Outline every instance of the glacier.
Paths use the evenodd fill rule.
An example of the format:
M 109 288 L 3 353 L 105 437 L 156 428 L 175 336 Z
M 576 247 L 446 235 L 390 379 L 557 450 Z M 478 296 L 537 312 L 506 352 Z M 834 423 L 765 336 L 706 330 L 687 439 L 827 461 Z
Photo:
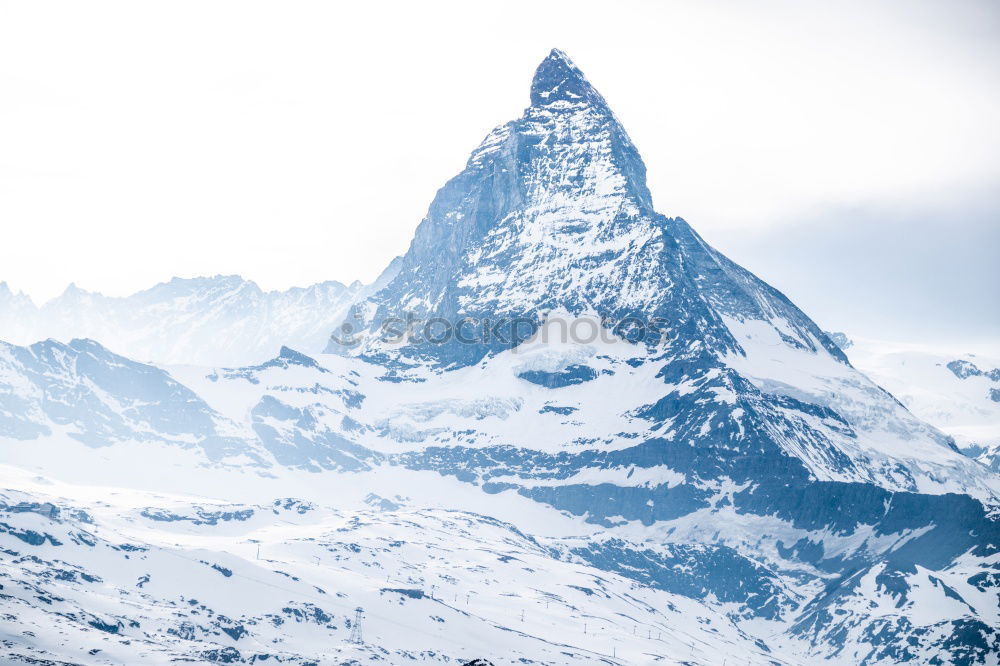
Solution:
M 859 338 L 848 352 L 854 364 L 894 395 L 915 415 L 940 429 L 954 439 L 960 450 L 988 466 L 995 472 L 1000 472 L 1000 359 L 988 354 L 956 353 L 950 350 Z

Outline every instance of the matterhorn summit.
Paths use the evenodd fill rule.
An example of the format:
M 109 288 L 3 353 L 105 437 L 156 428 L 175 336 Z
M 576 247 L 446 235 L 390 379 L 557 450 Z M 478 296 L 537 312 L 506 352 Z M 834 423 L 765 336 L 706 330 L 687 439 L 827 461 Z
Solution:
M 789 344 L 812 351 L 823 350 L 843 362 L 844 356 L 812 322 L 780 294 L 706 245 L 684 220 L 655 213 L 640 154 L 605 101 L 564 53 L 555 49 L 537 68 L 530 91 L 531 104 L 520 118 L 495 129 L 472 154 L 465 169 L 441 188 L 419 228 L 394 280 L 355 307 L 347 327 L 354 335 L 350 354 L 380 353 L 380 327 L 391 317 L 493 320 L 500 316 L 541 323 L 541 313 L 556 310 L 576 314 L 590 313 L 616 323 L 636 315 L 660 334 L 646 339 L 670 337 L 684 346 L 696 338 L 716 352 L 740 353 L 740 344 L 722 317 L 764 322 Z M 462 349 L 449 345 L 402 350 L 403 355 L 434 356 L 446 365 L 477 362 L 483 354 L 513 345 L 504 340 Z M 337 339 L 328 351 L 342 349 Z

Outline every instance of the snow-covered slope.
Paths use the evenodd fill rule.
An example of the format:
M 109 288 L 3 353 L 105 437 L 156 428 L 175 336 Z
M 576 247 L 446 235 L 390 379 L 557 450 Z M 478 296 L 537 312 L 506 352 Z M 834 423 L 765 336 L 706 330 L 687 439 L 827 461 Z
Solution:
M 108 604 L 87 604 L 61 587 L 71 585 L 57 575 L 43 594 L 78 600 L 77 610 L 60 605 L 62 640 L 36 629 L 25 654 L 66 656 L 69 647 L 93 644 L 83 635 L 116 627 L 131 642 L 143 632 L 128 632 L 132 620 L 149 633 L 142 653 L 115 652 L 153 659 L 164 655 L 257 654 L 258 645 L 304 641 L 267 628 L 268 618 L 291 604 L 254 593 L 260 564 L 244 565 L 249 549 L 212 516 L 267 512 L 278 497 L 340 510 L 337 524 L 295 531 L 286 522 L 262 528 L 280 551 L 300 537 L 323 543 L 351 523 L 353 544 L 370 543 L 371 533 L 401 544 L 369 564 L 352 545 L 337 563 L 370 576 L 367 586 L 353 587 L 329 564 L 310 569 L 311 549 L 278 559 L 284 572 L 327 590 L 336 583 L 349 610 L 356 603 L 375 613 L 399 572 L 413 572 L 399 616 L 378 614 L 411 627 L 417 612 L 407 600 L 429 596 L 437 583 L 411 549 L 446 534 L 432 551 L 443 569 L 475 570 L 498 597 L 489 623 L 500 624 L 526 596 L 559 594 L 578 619 L 608 620 L 608 596 L 642 600 L 659 623 L 683 630 L 677 641 L 704 650 L 695 629 L 663 615 L 663 608 L 717 615 L 736 654 L 754 653 L 745 639 L 780 663 L 803 663 L 811 654 L 843 663 L 888 663 L 935 654 L 946 640 L 955 663 L 972 663 L 999 647 L 995 567 L 999 565 L 997 519 L 967 495 L 892 492 L 873 484 L 815 481 L 797 458 L 758 443 L 750 455 L 727 449 L 726 440 L 699 435 L 698 444 L 628 407 L 660 390 L 663 381 L 619 348 L 572 352 L 600 372 L 590 381 L 554 389 L 518 377 L 557 351 L 551 346 L 503 353 L 483 365 L 447 372 L 422 369 L 403 382 L 380 366 L 341 356 L 315 360 L 287 349 L 269 363 L 232 371 L 176 367 L 169 373 L 102 354 L 88 341 L 49 352 L 62 360 L 59 390 L 48 389 L 26 414 L 50 430 L 4 437 L 4 459 L 29 473 L 4 468 L 0 486 L 18 491 L 9 502 L 48 502 L 93 513 L 95 501 L 114 524 L 148 505 L 154 522 L 197 526 L 204 536 L 193 545 L 148 534 L 139 545 L 180 544 L 199 555 L 178 573 L 167 559 L 151 557 L 141 571 L 89 562 L 92 547 L 21 511 L 0 519 L 15 538 L 28 543 L 47 533 L 63 544 L 35 543 L 55 556 L 14 547 L 5 590 L 35 586 L 46 571 L 67 570 L 61 562 L 80 562 L 88 574 L 113 583 Z M 560 618 L 544 615 L 533 619 L 556 629 L 522 644 L 479 632 L 459 641 L 471 651 L 427 638 L 423 618 L 412 634 L 382 633 L 366 647 L 447 660 L 485 652 L 497 664 L 510 654 L 544 663 L 562 663 L 551 642 L 576 655 L 602 651 L 589 633 L 570 640 Z M 198 588 L 148 599 L 134 587 L 143 577 L 191 576 Z M 350 655 L 342 607 L 338 622 L 302 630 Z M 510 522 L 539 545 L 530 561 L 517 542 L 480 529 L 497 521 Z M 64 395 L 73 384 L 94 419 L 62 411 L 43 396 Z M 631 641 L 624 635 L 612 648 L 677 659 L 677 648 Z M 503 578 L 512 556 L 556 587 Z M 461 519 L 421 513 L 384 522 L 367 512 L 373 506 L 386 511 L 465 511 Z M 497 560 L 465 562 L 458 544 L 467 537 Z M 135 500 L 131 487 L 206 499 Z M 638 614 L 623 612 L 604 644 L 637 623 Z M 102 393 L 105 366 L 120 372 L 114 394 Z M 601 591 L 578 582 L 579 565 L 601 580 Z M 198 598 L 200 618 L 185 615 L 180 596 Z M 441 524 L 476 524 L 473 537 L 443 529 Z M 712 430 L 756 427 L 742 420 L 713 422 Z M 65 486 L 34 478 L 39 472 L 88 486 Z M 589 589 L 571 600 L 555 589 L 566 584 Z M 229 596 L 260 599 L 234 614 Z M 212 585 L 212 564 L 250 577 L 222 576 Z M 13 615 L 47 627 L 45 616 L 21 611 Z M 141 384 L 158 396 L 128 394 L 124 388 Z M 684 597 L 702 606 L 689 608 L 657 592 Z M 336 606 L 317 604 L 325 616 L 336 617 Z M 714 651 L 691 661 L 717 664 Z M 134 542 L 114 536 L 102 547 Z M 150 402 L 162 408 L 152 416 L 142 410 Z M 187 642 L 176 643 L 173 626 Z M 161 434 L 144 430 L 153 421 Z M 226 432 L 225 448 L 214 444 Z
M 758 664 L 787 663 L 737 628 L 724 614 L 686 596 L 647 586 L 584 563 L 557 557 L 548 540 L 535 539 L 513 525 L 466 511 L 412 508 L 405 497 L 340 498 L 335 508 L 295 498 L 278 498 L 263 504 L 245 504 L 153 494 L 47 484 L 25 479 L 26 491 L 0 491 L 0 578 L 6 618 L 0 636 L 10 650 L 7 664 L 19 657 L 93 664 L 266 661 L 269 657 L 280 663 L 460 663 L 487 655 L 493 664 L 644 663 L 684 655 L 690 663 L 715 664 L 727 659 Z M 362 644 L 349 643 L 356 608 L 362 607 Z
M 301 664 L 322 656 L 402 663 L 410 658 L 445 664 L 485 655 L 494 663 L 720 663 L 724 660 L 802 664 L 812 655 L 840 663 L 891 663 L 940 655 L 944 643 L 956 663 L 976 663 L 996 649 L 995 551 L 976 542 L 998 536 L 970 500 L 807 485 L 755 493 L 738 484 L 719 484 L 702 510 L 685 509 L 669 491 L 685 486 L 674 471 L 636 464 L 605 467 L 588 455 L 581 470 L 568 460 L 558 479 L 541 470 L 514 469 L 520 490 L 498 477 L 478 486 L 439 473 L 374 462 L 370 470 L 319 473 L 280 466 L 258 471 L 196 464 L 159 445 L 138 453 L 128 441 L 104 447 L 100 466 L 81 444 L 35 441 L 12 445 L 9 455 L 25 468 L 43 467 L 60 478 L 99 478 L 108 485 L 73 485 L 7 467 L 0 468 L 0 589 L 8 619 L 0 633 L 9 654 L 90 664 L 156 663 L 182 657 L 233 662 L 271 654 Z M 595 510 L 612 487 L 611 500 L 625 516 L 650 500 L 665 506 L 633 519 L 580 514 L 565 502 L 574 494 Z M 348 643 L 353 609 L 364 608 L 364 646 Z M 130 490 L 129 486 L 177 487 L 186 494 Z M 560 487 L 570 492 L 562 498 L 534 492 Z M 529 484 L 533 472 L 556 483 Z
M 194 363 L 204 365 L 244 365 L 272 357 L 284 343 L 302 349 L 320 351 L 327 343 L 327 337 L 353 299 L 365 290 L 359 282 L 348 286 L 333 281 L 285 291 L 264 292 L 254 283 L 235 276 L 217 276 L 208 278 L 176 279 L 126 297 L 116 298 L 88 292 L 71 285 L 62 295 L 38 308 L 24 295 L 11 293 L 6 284 L 0 283 L 0 340 L 18 344 L 28 344 L 49 338 L 65 341 L 75 338 L 91 338 L 131 358 L 162 363 Z
M 79 441 L 89 447 L 98 448 L 118 442 L 159 443 L 199 449 L 211 460 L 238 465 L 263 463 L 253 444 L 241 438 L 240 426 L 225 420 L 189 389 L 174 380 L 162 369 L 132 361 L 112 353 L 92 340 L 72 340 L 69 345 L 49 340 L 23 348 L 0 342 L 0 435 L 13 440 L 27 441 L 51 436 Z

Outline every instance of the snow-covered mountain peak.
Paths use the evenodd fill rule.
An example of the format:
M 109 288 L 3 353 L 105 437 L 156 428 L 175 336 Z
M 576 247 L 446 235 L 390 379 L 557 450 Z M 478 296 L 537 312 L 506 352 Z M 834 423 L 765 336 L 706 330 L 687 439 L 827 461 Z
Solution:
M 95 294 L 84 289 L 78 286 L 75 282 L 71 282 L 57 299 L 64 302 L 74 302 L 83 301 L 95 295 Z
M 516 121 L 525 137 L 523 142 L 529 159 L 527 171 L 538 174 L 537 184 L 545 186 L 539 194 L 543 196 L 575 190 L 577 194 L 592 194 L 603 197 L 619 194 L 627 196 L 630 205 L 646 213 L 652 212 L 652 203 L 645 179 L 645 167 L 635 146 L 601 94 L 591 84 L 580 69 L 561 50 L 553 49 L 537 68 L 532 82 L 530 98 L 531 104 L 520 121 Z M 545 178 L 546 171 L 555 172 L 555 177 Z
M 14 292 L 7 283 L 6 281 L 0 281 L 0 306 L 6 308 L 23 307 L 33 308 L 34 304 L 30 296 L 20 291 Z
M 354 334 L 346 348 L 353 354 L 393 354 L 378 336 L 388 320 L 442 319 L 454 325 L 463 320 L 517 320 L 533 328 L 544 320 L 544 312 L 559 310 L 573 316 L 593 315 L 613 325 L 633 316 L 641 319 L 650 340 L 660 341 L 668 332 L 682 348 L 694 342 L 720 354 L 741 350 L 721 317 L 768 321 L 789 345 L 826 353 L 844 362 L 843 355 L 812 322 L 780 294 L 709 247 L 682 218 L 667 218 L 654 211 L 641 155 L 602 97 L 563 53 L 555 49 L 540 65 L 532 83 L 531 106 L 517 119 L 495 129 L 472 154 L 464 170 L 448 182 L 436 195 L 393 279 L 354 308 L 346 329 Z M 474 363 L 484 355 L 519 343 L 508 335 L 459 347 L 406 346 L 402 355 L 432 356 L 445 365 Z M 327 350 L 344 351 L 338 339 Z
M 594 103 L 604 105 L 604 99 L 589 82 L 581 71 L 563 51 L 554 48 L 536 69 L 531 88 L 531 102 L 533 106 L 540 106 L 559 101 Z

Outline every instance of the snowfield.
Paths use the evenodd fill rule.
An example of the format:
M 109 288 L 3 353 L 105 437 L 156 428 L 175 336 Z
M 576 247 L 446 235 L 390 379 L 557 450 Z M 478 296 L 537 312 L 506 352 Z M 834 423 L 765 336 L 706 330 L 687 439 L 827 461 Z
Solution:
M 1000 471 L 1000 358 L 982 354 L 962 353 L 860 338 L 854 340 L 847 353 L 855 365 L 896 397 L 914 414 L 954 438 L 959 448 L 996 472 Z
M 681 655 L 690 663 L 710 664 L 740 658 L 755 663 L 787 663 L 759 646 L 723 614 L 696 600 L 639 585 L 622 576 L 553 556 L 549 545 L 504 522 L 466 511 L 412 508 L 409 498 L 350 495 L 335 508 L 287 497 L 256 505 L 118 489 L 74 486 L 6 470 L 3 485 L 21 485 L 25 490 L 4 490 L 1 580 L 5 602 L 3 640 L 12 651 L 7 658 L 51 659 L 99 664 L 170 663 L 176 660 L 234 661 L 273 658 L 285 663 L 404 662 L 459 663 L 487 654 L 494 663 L 676 663 Z M 357 606 L 363 608 L 363 645 L 349 643 L 351 624 Z

